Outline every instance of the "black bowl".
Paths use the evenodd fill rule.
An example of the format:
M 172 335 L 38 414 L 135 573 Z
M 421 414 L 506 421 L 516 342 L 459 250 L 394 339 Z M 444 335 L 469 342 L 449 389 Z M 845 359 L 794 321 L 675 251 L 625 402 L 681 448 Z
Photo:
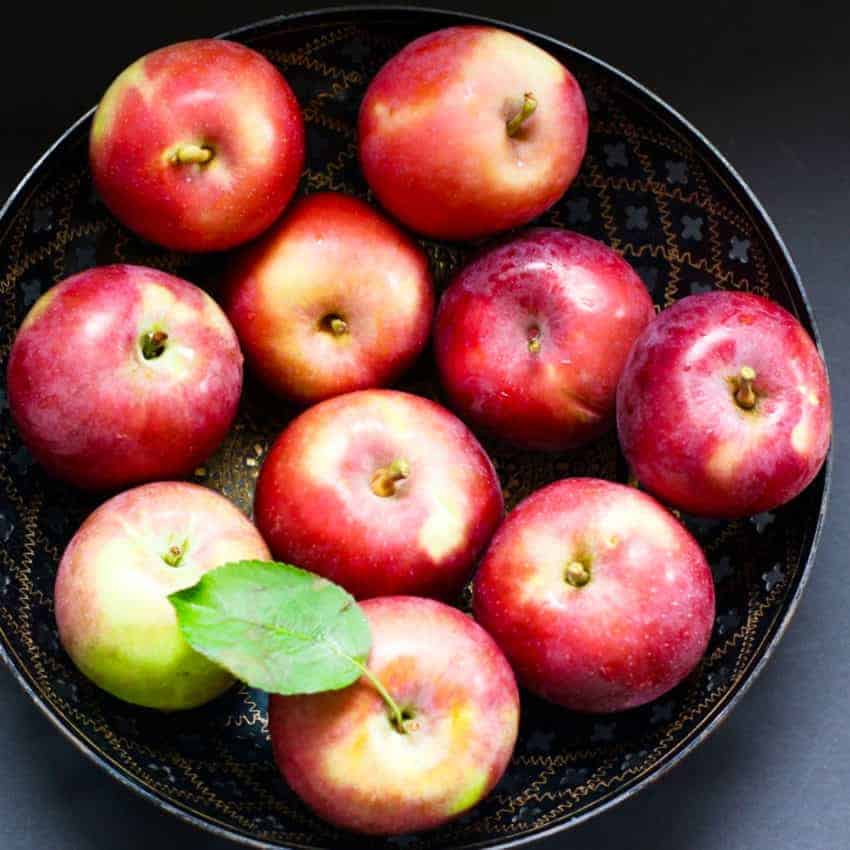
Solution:
M 137 709 L 110 698 L 79 675 L 58 644 L 52 601 L 54 575 L 62 549 L 97 500 L 47 478 L 33 461 L 11 423 L 3 394 L 0 398 L 0 533 L 3 563 L 0 575 L 0 653 L 21 685 L 58 728 L 111 775 L 168 811 L 207 829 L 257 847 L 506 847 L 570 826 L 622 800 L 668 770 L 719 724 L 767 661 L 795 607 L 812 564 L 824 511 L 829 470 L 824 470 L 803 495 L 780 510 L 733 522 L 683 518 L 702 544 L 715 572 L 718 617 L 708 653 L 699 668 L 673 692 L 645 707 L 614 716 L 579 716 L 524 697 L 521 735 L 507 774 L 489 799 L 440 831 L 379 842 L 342 834 L 313 816 L 280 781 L 271 758 L 266 727 L 265 695 L 240 687 L 202 709 L 170 716 Z M 686 295 L 715 288 L 743 289 L 768 295 L 793 312 L 816 338 L 814 321 L 795 269 L 771 222 L 738 175 L 692 126 L 643 87 L 595 58 L 546 37 L 503 24 L 543 46 L 577 74 L 592 114 L 589 150 L 579 178 L 541 222 L 574 229 L 609 242 L 634 265 L 660 307 Z M 399 47 L 427 30 L 478 19 L 432 10 L 358 7 L 275 19 L 227 34 L 262 51 L 284 71 L 301 102 L 307 120 L 309 161 L 302 183 L 305 192 L 328 189 L 369 196 L 356 162 L 355 125 L 358 105 L 371 76 Z M 34 167 L 0 213 L 2 352 L 6 357 L 16 328 L 39 293 L 64 276 L 99 263 L 134 262 L 160 267 L 202 284 L 214 280 L 222 259 L 172 254 L 140 241 L 111 218 L 92 190 L 85 154 L 91 112 L 70 128 Z M 249 386 L 237 426 L 220 451 L 196 477 L 249 510 L 258 463 L 290 412 L 267 404 Z M 544 483 L 573 474 L 625 480 L 626 470 L 613 434 L 580 452 L 545 456 L 488 444 L 503 483 L 508 507 Z M 468 252 L 466 247 L 423 240 L 440 285 Z M 439 399 L 432 368 L 426 358 L 401 386 Z

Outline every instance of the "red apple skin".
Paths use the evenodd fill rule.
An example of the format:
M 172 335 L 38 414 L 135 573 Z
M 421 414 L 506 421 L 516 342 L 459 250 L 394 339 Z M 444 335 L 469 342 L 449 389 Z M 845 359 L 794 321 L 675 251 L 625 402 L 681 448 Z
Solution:
M 9 358 L 7 376 L 9 407 L 22 438 L 34 456 L 50 474 L 87 490 L 111 490 L 148 480 L 187 476 L 213 452 L 228 432 L 237 410 L 242 384 L 242 357 L 236 336 L 224 313 L 206 293 L 189 282 L 154 269 L 129 265 L 95 267 L 71 277 L 51 288 L 33 306 L 17 333 Z M 145 360 L 140 343 L 143 334 L 158 329 L 169 335 L 161 356 Z
M 424 398 L 390 390 L 367 390 L 327 400 L 301 414 L 286 428 L 270 450 L 261 470 L 255 494 L 255 520 L 276 557 L 339 583 L 358 599 L 388 595 L 411 594 L 449 599 L 457 595 L 474 567 L 474 561 L 491 537 L 503 514 L 502 493 L 492 463 L 470 431 L 447 410 Z M 374 474 L 399 459 L 409 464 L 409 474 L 390 495 L 376 495 L 371 484 Z
M 676 685 L 698 664 L 707 646 L 716 612 L 712 574 L 701 549 L 684 527 L 651 497 L 633 488 L 597 479 L 577 478 L 558 481 L 532 494 L 512 512 L 496 534 L 475 577 L 473 601 L 475 618 L 493 637 L 509 659 L 520 683 L 536 694 L 575 711 L 607 713 L 629 709 L 655 699 Z M 566 581 L 566 566 L 576 559 L 586 564 L 591 578 L 582 586 L 573 586 Z
M 220 297 L 241 341 L 250 368 L 273 391 L 297 404 L 310 404 L 335 395 L 391 383 L 411 365 L 427 343 L 434 310 L 433 287 L 426 256 L 412 240 L 366 203 L 340 193 L 317 193 L 298 200 L 279 223 L 257 244 L 248 248 L 227 273 Z M 337 336 L 327 322 L 332 317 L 344 320 L 347 329 Z
M 302 800 L 324 819 L 340 827 L 367 834 L 388 835 L 436 828 L 469 809 L 490 792 L 505 771 L 516 741 L 519 713 L 519 698 L 512 670 L 496 644 L 470 617 L 438 601 L 400 596 L 368 600 L 361 604 L 372 630 L 373 644 L 368 664 L 402 709 L 410 709 L 414 716 L 408 732 L 402 735 L 392 726 L 385 703 L 366 678 L 345 689 L 304 696 L 270 696 L 269 727 L 275 759 L 283 776 Z
M 363 174 L 381 204 L 411 229 L 431 237 L 454 240 L 473 239 L 525 224 L 556 203 L 577 174 L 587 146 L 588 122 L 585 100 L 575 79 L 554 57 L 516 35 L 490 26 L 457 26 L 433 32 L 414 41 L 387 62 L 372 81 L 362 103 L 359 118 L 359 155 Z M 525 93 L 533 94 L 538 106 L 514 137 L 508 135 L 505 123 L 519 111 Z
M 600 242 L 574 232 L 551 228 L 534 228 L 481 254 L 458 273 L 441 298 L 435 325 L 435 354 L 442 383 L 452 407 L 472 426 L 525 448 L 557 451 L 585 444 L 609 428 L 614 422 L 616 387 L 632 344 L 654 315 L 652 301 L 640 278 L 618 254 Z
M 736 518 L 776 508 L 797 496 L 815 478 L 828 452 L 831 430 L 831 397 L 826 368 L 814 343 L 797 320 L 776 303 L 754 294 L 722 291 L 686 297 L 661 313 L 642 335 L 632 350 L 618 390 L 618 432 L 623 451 L 640 483 L 665 502 L 697 515 Z M 755 370 L 756 407 L 743 410 L 735 400 L 735 379 L 745 365 Z
M 64 552 L 57 573 L 54 598 L 60 642 L 84 675 L 118 698 L 138 705 L 169 711 L 186 709 L 201 705 L 226 690 L 234 681 L 231 675 L 193 650 L 181 635 L 168 595 L 195 584 L 205 572 L 228 562 L 269 558 L 268 549 L 254 526 L 234 505 L 213 490 L 183 482 L 156 482 L 125 491 L 101 505 L 80 527 Z M 173 566 L 163 560 L 173 545 L 183 550 Z
M 235 43 L 210 38 L 171 45 L 146 55 L 125 69 L 108 88 L 94 117 L 90 137 L 90 164 L 97 192 L 118 219 L 137 234 L 170 249 L 197 252 L 225 250 L 257 236 L 277 218 L 294 193 L 305 161 L 304 123 L 294 93 L 276 68 L 257 52 Z M 175 163 L 171 158 L 181 145 L 209 146 L 214 156 L 208 163 Z

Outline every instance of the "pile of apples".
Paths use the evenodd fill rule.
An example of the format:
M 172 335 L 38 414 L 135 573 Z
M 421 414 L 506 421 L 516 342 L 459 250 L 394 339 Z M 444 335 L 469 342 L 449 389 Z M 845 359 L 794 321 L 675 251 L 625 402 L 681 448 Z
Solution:
M 224 562 L 275 557 L 335 581 L 363 603 L 375 639 L 369 663 L 407 711 L 407 729 L 395 729 L 368 681 L 328 693 L 271 698 L 270 728 L 276 761 L 289 784 L 321 817 L 368 834 L 432 828 L 468 809 L 492 789 L 508 763 L 518 731 L 518 686 L 575 711 L 615 713 L 665 694 L 692 671 L 706 650 L 714 619 L 713 578 L 700 547 L 667 506 L 711 517 L 743 517 L 795 498 L 819 472 L 830 442 L 831 406 L 826 370 L 812 339 L 788 312 L 763 297 L 727 290 L 692 296 L 657 314 L 637 273 L 609 246 L 567 230 L 535 227 L 484 244 L 437 301 L 426 256 L 410 232 L 444 240 L 475 240 L 523 227 L 561 198 L 580 168 L 589 134 L 584 97 L 574 77 L 552 56 L 516 35 L 492 27 L 462 26 L 431 33 L 406 46 L 372 80 L 359 111 L 359 164 L 380 208 L 341 194 L 321 193 L 293 200 L 304 162 L 306 137 L 297 100 L 279 71 L 255 51 L 234 43 L 205 39 L 160 49 L 126 68 L 104 95 L 91 127 L 90 158 L 95 187 L 113 214 L 138 235 L 174 250 L 218 252 L 249 244 L 225 260 L 215 298 L 186 281 L 150 268 L 116 265 L 89 269 L 54 286 L 33 306 L 17 334 L 8 364 L 8 395 L 13 418 L 30 451 L 48 472 L 80 488 L 118 493 L 87 518 L 63 554 L 56 581 L 56 616 L 62 644 L 84 675 L 123 700 L 168 711 L 198 706 L 230 687 L 232 677 L 185 643 L 166 597 Z M 275 441 L 258 475 L 253 524 L 220 494 L 182 481 L 216 449 L 233 423 L 242 390 L 243 358 L 269 394 L 306 408 Z M 589 478 L 561 480 L 527 497 L 506 519 L 498 475 L 473 431 L 548 453 L 593 441 L 616 422 L 622 449 L 642 489 Z M 448 406 L 390 388 L 430 341 Z M 475 569 L 472 619 L 451 607 Z

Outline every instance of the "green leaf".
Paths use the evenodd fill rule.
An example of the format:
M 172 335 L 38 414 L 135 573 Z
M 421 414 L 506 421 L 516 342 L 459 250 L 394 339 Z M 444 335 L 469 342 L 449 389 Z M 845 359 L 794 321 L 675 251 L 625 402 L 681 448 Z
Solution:
M 241 561 L 228 564 L 205 573 L 196 585 L 169 595 L 183 636 L 196 651 L 223 667 L 250 686 L 281 694 L 303 694 L 343 688 L 357 680 L 365 670 L 364 665 L 371 647 L 371 633 L 365 616 L 351 595 L 334 583 L 293 566 L 277 562 Z

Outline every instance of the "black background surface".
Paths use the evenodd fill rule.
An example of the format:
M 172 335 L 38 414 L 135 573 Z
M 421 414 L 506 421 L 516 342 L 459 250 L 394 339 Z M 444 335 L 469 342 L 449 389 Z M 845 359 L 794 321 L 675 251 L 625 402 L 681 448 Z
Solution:
M 725 725 L 681 765 L 654 786 L 598 819 L 538 845 L 541 850 L 615 848 L 634 850 L 840 850 L 850 847 L 850 636 L 850 567 L 848 563 L 850 475 L 844 429 L 850 418 L 850 204 L 850 8 L 845 3 L 697 2 L 494 3 L 444 1 L 445 7 L 500 17 L 567 41 L 624 70 L 663 97 L 705 133 L 749 183 L 773 219 L 791 251 L 814 308 L 829 363 L 835 403 L 835 465 L 830 510 L 814 572 L 798 612 L 773 660 Z M 35 4 L 4 10 L 0 48 L 0 197 L 5 197 L 52 140 L 95 102 L 113 77 L 135 57 L 172 41 L 209 35 L 275 14 L 320 6 L 303 0 L 288 9 L 279 3 L 244 0 L 224 7 L 200 3 L 148 2 L 112 5 L 108 14 L 87 3 Z M 5 671 L 0 671 L 0 849 L 126 850 L 180 847 L 184 850 L 224 850 L 234 845 L 201 833 L 132 795 L 83 757 L 38 712 Z

